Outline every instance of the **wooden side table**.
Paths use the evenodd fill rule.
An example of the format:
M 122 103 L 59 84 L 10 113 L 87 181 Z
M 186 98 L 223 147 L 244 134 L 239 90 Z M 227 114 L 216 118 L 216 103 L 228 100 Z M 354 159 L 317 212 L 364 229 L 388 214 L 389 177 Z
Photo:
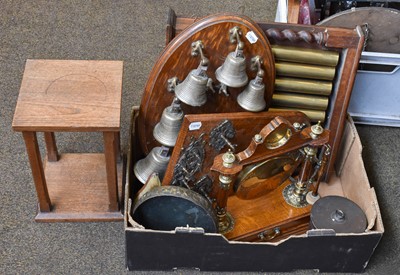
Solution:
M 21 131 L 24 138 L 38 197 L 38 213 L 35 220 L 44 222 L 67 221 L 115 221 L 123 219 L 120 205 L 122 194 L 122 164 L 119 160 L 119 139 L 123 61 L 27 60 L 12 125 L 14 131 Z M 54 132 L 102 132 L 104 140 L 104 153 L 88 153 L 58 154 Z M 47 156 L 42 163 L 36 132 L 44 132 Z

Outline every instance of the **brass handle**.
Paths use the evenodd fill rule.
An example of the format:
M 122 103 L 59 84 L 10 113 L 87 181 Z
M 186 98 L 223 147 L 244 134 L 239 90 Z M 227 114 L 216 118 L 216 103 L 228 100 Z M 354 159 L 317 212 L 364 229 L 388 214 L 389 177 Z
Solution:
M 193 42 L 191 46 L 192 48 L 191 56 L 195 57 L 199 55 L 200 55 L 201 61 L 200 65 L 203 66 L 208 66 L 209 60 L 204 54 L 203 52 L 204 48 L 204 45 L 202 41 L 200 40 Z
M 276 227 L 276 228 L 268 230 L 265 231 L 258 234 L 259 239 L 262 241 L 269 241 L 275 238 L 281 234 L 280 228 L 278 227 Z

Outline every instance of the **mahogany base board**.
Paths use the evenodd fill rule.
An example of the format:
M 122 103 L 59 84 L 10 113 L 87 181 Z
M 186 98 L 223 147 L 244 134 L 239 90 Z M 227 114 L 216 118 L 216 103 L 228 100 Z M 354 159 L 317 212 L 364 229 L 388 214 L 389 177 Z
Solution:
M 107 179 L 104 154 L 91 153 L 85 154 L 80 153 L 78 154 L 61 154 L 58 162 L 44 161 L 44 167 L 48 190 L 51 201 L 52 208 L 50 212 L 42 212 L 38 207 L 38 213 L 35 219 L 38 222 L 75 222 L 98 221 L 123 221 L 123 214 L 119 211 L 109 211 L 109 202 L 107 184 Z M 123 184 L 122 179 L 123 163 L 117 163 L 118 179 L 118 192 L 119 202 L 122 202 L 122 188 Z
M 276 237 L 285 237 L 298 231 L 296 229 L 301 228 L 300 233 L 304 233 L 308 228 L 311 205 L 301 208 L 295 208 L 286 203 L 282 193 L 283 189 L 292 183 L 287 180 L 275 190 L 261 197 L 251 200 L 243 200 L 233 196 L 229 197 L 227 209 L 234 219 L 234 228 L 231 232 L 224 234 L 226 238 L 230 240 L 251 241 L 263 241 L 259 237 L 259 233 L 266 232 L 270 235 L 274 228 L 279 228 L 280 233 L 268 238 L 268 242 L 274 239 L 282 239 Z

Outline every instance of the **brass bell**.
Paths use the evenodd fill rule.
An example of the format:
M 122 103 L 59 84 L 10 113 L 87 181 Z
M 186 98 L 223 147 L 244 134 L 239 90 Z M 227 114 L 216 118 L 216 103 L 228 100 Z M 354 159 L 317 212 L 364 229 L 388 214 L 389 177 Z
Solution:
M 165 146 L 172 147 L 175 145 L 176 141 L 182 122 L 183 122 L 184 114 L 180 106 L 179 100 L 175 97 L 171 105 L 165 108 L 163 112 L 160 120 L 155 127 L 153 131 L 153 135 L 156 140 L 161 144 Z
M 246 61 L 243 55 L 236 55 L 235 51 L 228 54 L 228 55 L 224 63 L 216 70 L 215 74 L 216 78 L 220 83 L 225 85 L 229 87 L 233 87 L 235 88 L 242 87 L 246 85 L 248 81 L 248 77 L 246 73 Z
M 200 69 L 196 69 L 191 71 L 182 83 L 178 84 L 175 88 L 175 95 L 179 100 L 188 105 L 193 106 L 201 106 L 205 104 L 207 100 L 207 96 L 206 92 L 207 90 L 208 76 Z
M 226 58 L 224 63 L 216 70 L 215 74 L 216 78 L 221 84 L 220 92 L 225 93 L 223 94 L 228 95 L 227 88 L 228 87 L 238 88 L 246 85 L 248 81 L 248 77 L 246 73 L 246 60 L 243 54 L 244 43 L 240 40 L 241 32 L 239 27 L 235 27 L 230 30 L 230 39 L 231 43 L 237 42 L 237 46 L 235 51 L 228 54 Z
M 256 78 L 250 81 L 249 85 L 245 89 L 243 92 L 238 95 L 237 100 L 238 104 L 243 108 L 248 111 L 254 112 L 258 112 L 264 110 L 266 106 L 266 102 L 264 98 L 265 86 L 263 82 L 264 72 L 261 68 L 261 64 L 262 60 L 259 56 L 252 59 L 252 67 L 258 68 L 258 70 Z
M 169 81 L 169 90 L 175 92 L 175 96 L 181 101 L 186 104 L 192 106 L 201 106 L 205 104 L 207 100 L 207 90 L 211 85 L 211 79 L 207 76 L 206 72 L 208 67 L 209 61 L 205 56 L 203 52 L 204 46 L 201 40 L 196 41 L 191 44 L 192 49 L 191 54 L 193 57 L 200 56 L 200 62 L 197 69 L 191 70 L 183 82 L 178 84 L 176 80 Z
M 136 162 L 133 170 L 136 177 L 140 182 L 144 184 L 150 176 L 154 173 L 158 173 L 160 179 L 162 179 L 164 175 L 168 165 L 170 159 L 169 152 L 169 148 L 165 147 L 154 147 L 146 157 Z

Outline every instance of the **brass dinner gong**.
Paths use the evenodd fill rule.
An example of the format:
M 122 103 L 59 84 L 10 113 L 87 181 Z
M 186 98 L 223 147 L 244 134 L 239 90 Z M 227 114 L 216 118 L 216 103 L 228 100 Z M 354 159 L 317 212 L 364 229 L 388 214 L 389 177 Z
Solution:
M 176 227 L 199 227 L 203 228 L 205 232 L 214 233 L 218 230 L 216 217 L 209 201 L 199 194 L 191 190 L 182 187 L 174 186 L 159 186 L 152 189 L 141 196 L 135 205 L 132 211 L 132 218 L 147 229 L 162 230 L 175 230 Z

